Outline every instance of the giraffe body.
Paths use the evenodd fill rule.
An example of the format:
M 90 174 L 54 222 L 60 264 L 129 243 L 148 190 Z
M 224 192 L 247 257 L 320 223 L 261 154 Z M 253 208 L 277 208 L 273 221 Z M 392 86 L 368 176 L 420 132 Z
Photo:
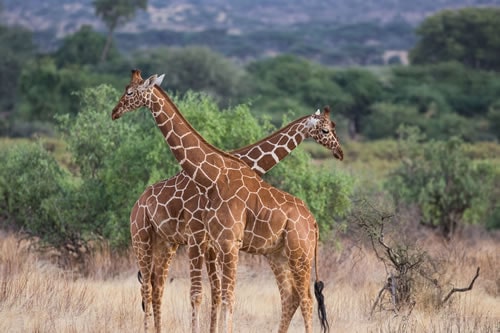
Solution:
M 135 71 L 132 76 L 131 84 L 113 112 L 113 119 L 120 117 L 123 113 L 145 105 L 150 108 L 172 151 L 180 163 L 187 176 L 184 181 L 193 180 L 196 188 L 187 200 L 176 194 L 181 187 L 182 179 L 168 180 L 159 186 L 167 188 L 174 201 L 193 206 L 194 210 L 185 209 L 169 211 L 163 206 L 152 212 L 148 210 L 148 205 L 140 202 L 143 197 L 148 197 L 153 206 L 162 201 L 161 190 L 156 194 L 156 184 L 149 188 L 134 207 L 131 216 L 133 221 L 146 221 L 165 213 L 159 224 L 131 224 L 132 240 L 144 281 L 141 290 L 145 307 L 145 329 L 148 330 L 148 319 L 151 315 L 151 298 L 162 297 L 164 279 L 171 259 L 178 245 L 187 240 L 192 269 L 199 267 L 208 246 L 214 249 L 222 264 L 222 274 L 220 284 L 222 291 L 223 322 L 226 331 L 232 331 L 232 317 L 234 301 L 234 281 L 239 250 L 262 254 L 267 257 L 276 276 L 280 290 L 283 310 L 280 331 L 285 331 L 294 312 L 300 304 L 307 332 L 312 328 L 312 302 L 309 285 L 311 265 L 317 246 L 318 231 L 316 222 L 302 201 L 266 183 L 243 162 L 210 146 L 186 122 L 162 90 L 154 84 L 156 76 L 144 81 L 140 78 L 140 72 Z M 159 305 L 153 303 L 156 329 L 160 327 Z M 162 247 L 166 250 L 157 256 L 153 250 Z M 212 288 L 218 288 L 218 282 L 211 278 Z M 212 311 L 212 320 L 217 320 L 217 311 Z M 219 301 L 217 293 L 213 303 L 216 308 Z M 177 223 L 184 217 L 185 224 Z M 182 226 L 187 230 L 183 235 Z
M 175 176 L 167 180 L 163 180 L 148 187 L 137 201 L 135 205 L 147 210 L 147 214 L 131 214 L 131 225 L 136 224 L 135 228 L 151 224 L 158 234 L 167 244 L 165 249 L 156 247 L 152 248 L 155 254 L 159 250 L 158 256 L 173 254 L 171 250 L 172 246 L 188 244 L 186 243 L 184 213 L 201 223 L 202 204 L 199 191 L 196 186 L 182 170 Z M 339 159 L 343 159 L 343 153 L 335 133 L 335 124 L 329 120 L 329 109 L 325 107 L 325 112 L 302 117 L 289 124 L 282 129 L 254 144 L 232 151 L 233 155 L 237 156 L 259 174 L 264 174 L 294 149 L 306 138 L 311 138 L 328 149 Z M 191 265 L 192 285 L 191 295 L 192 305 L 192 323 L 193 331 L 199 331 L 199 314 L 202 298 L 201 275 L 202 269 L 200 260 L 193 260 Z M 217 276 L 214 263 L 207 260 L 207 271 L 212 280 L 211 285 L 217 287 L 220 283 Z M 244 241 L 242 250 L 250 253 L 261 254 L 255 246 L 251 246 L 248 241 Z M 153 298 L 153 308 L 159 308 L 155 313 L 155 319 L 161 306 L 161 299 Z M 219 305 L 220 299 L 216 298 L 213 290 L 214 305 L 216 309 Z M 152 290 L 163 288 L 163 284 L 155 283 Z M 153 295 L 161 295 L 161 292 L 153 292 Z M 162 271 L 168 273 L 168 267 Z M 281 281 L 277 279 L 278 287 Z M 165 258 L 164 262 L 171 262 Z M 160 280 L 165 282 L 165 277 Z

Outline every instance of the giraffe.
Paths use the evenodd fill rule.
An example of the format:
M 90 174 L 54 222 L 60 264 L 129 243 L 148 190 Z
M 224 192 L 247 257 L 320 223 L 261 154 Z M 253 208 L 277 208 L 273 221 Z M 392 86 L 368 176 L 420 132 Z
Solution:
M 313 258 L 315 262 L 315 293 L 322 330 L 326 331 L 328 326 L 322 292 L 323 282 L 319 280 L 317 260 L 317 252 L 319 233 L 316 221 L 303 201 L 270 185 L 261 179 L 258 174 L 235 156 L 217 149 L 204 140 L 185 119 L 168 96 L 159 86 L 164 76 L 153 75 L 143 81 L 140 70 L 133 70 L 130 83 L 112 112 L 111 119 L 116 120 L 126 112 L 145 106 L 150 110 L 171 151 L 180 164 L 183 170 L 196 185 L 202 195 L 198 196 L 204 208 L 201 222 L 187 217 L 188 253 L 191 259 L 191 249 L 197 249 L 196 253 L 203 256 L 207 246 L 213 248 L 221 267 L 220 289 L 222 325 L 225 332 L 232 332 L 232 319 L 235 299 L 234 294 L 236 272 L 239 250 L 265 255 L 279 281 L 280 294 L 288 296 L 282 302 L 282 319 L 279 330 L 286 331 L 288 327 L 280 327 L 284 317 L 291 317 L 300 306 L 306 332 L 312 332 L 312 319 L 313 305 L 309 285 Z M 144 260 L 138 261 L 143 281 L 141 293 L 144 304 L 144 330 L 148 330 L 148 320 L 151 316 L 152 290 L 151 282 L 152 248 L 144 239 L 156 238 L 151 230 L 132 230 L 135 239 L 134 252 Z
M 195 185 L 183 171 L 171 178 L 158 182 L 148 187 L 136 202 L 132 210 L 130 223 L 135 225 L 133 230 L 138 230 L 150 228 L 158 232 L 156 236 L 163 247 L 155 247 L 153 243 L 153 261 L 161 266 L 154 266 L 153 281 L 153 313 L 157 329 L 161 331 L 161 306 L 164 284 L 170 263 L 179 245 L 186 245 L 184 214 L 188 214 L 197 220 L 201 220 L 201 213 L 204 207 L 198 207 L 200 201 L 196 199 L 199 193 Z M 335 123 L 330 120 L 330 107 L 325 107 L 322 115 L 319 110 L 315 114 L 302 117 L 292 122 L 280 130 L 253 144 L 230 152 L 242 160 L 260 175 L 264 174 L 284 158 L 306 138 L 312 138 L 318 143 L 329 149 L 337 159 L 343 160 L 343 153 L 335 131 Z M 199 311 L 202 299 L 201 270 L 201 260 L 197 260 L 200 256 L 195 256 L 190 268 L 192 280 L 191 286 L 192 326 L 193 332 L 199 332 Z M 213 262 L 207 261 L 207 271 L 212 280 L 211 284 L 215 289 L 219 284 Z M 218 306 L 219 299 L 214 297 L 213 313 Z

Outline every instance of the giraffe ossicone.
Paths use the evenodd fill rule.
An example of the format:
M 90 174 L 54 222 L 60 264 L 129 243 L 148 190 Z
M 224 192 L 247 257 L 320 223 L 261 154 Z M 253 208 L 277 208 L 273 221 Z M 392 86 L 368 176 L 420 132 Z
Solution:
M 145 106 L 149 108 L 173 153 L 184 170 L 177 176 L 148 188 L 141 198 L 150 190 L 151 197 L 163 200 L 162 194 L 172 194 L 176 202 L 185 205 L 171 215 L 157 223 L 147 205 L 135 204 L 131 216 L 132 241 L 143 280 L 141 292 L 145 307 L 144 327 L 148 330 L 148 319 L 151 315 L 151 298 L 161 299 L 166 271 L 179 243 L 188 242 L 192 279 L 201 276 L 200 264 L 206 254 L 221 257 L 222 278 L 219 282 L 212 273 L 213 303 L 217 308 L 222 303 L 225 328 L 232 332 L 232 315 L 234 303 L 234 281 L 239 250 L 265 255 L 269 262 L 278 282 L 282 304 L 282 313 L 279 332 L 285 332 L 296 309 L 300 306 L 307 333 L 312 331 L 312 298 L 309 287 L 312 261 L 316 257 L 316 284 L 320 283 L 317 270 L 318 227 L 314 218 L 301 200 L 266 183 L 243 162 L 246 158 L 256 160 L 252 155 L 244 155 L 253 150 L 247 146 L 241 151 L 240 160 L 209 145 L 186 121 L 166 94 L 158 85 L 152 84 L 158 77 L 151 77 L 145 81 L 140 77 L 140 71 L 133 71 L 131 81 L 112 113 L 112 119 L 117 119 L 124 113 Z M 282 149 L 265 162 L 256 164 L 265 172 L 277 163 L 276 156 L 290 151 Z M 153 309 L 156 329 L 160 328 L 159 308 Z M 343 155 L 337 140 L 334 155 L 340 159 Z M 178 228 L 180 217 L 184 219 L 185 233 Z M 300 143 L 301 135 L 289 137 L 291 142 Z M 218 311 L 212 311 L 212 322 L 218 322 Z M 323 329 L 327 329 L 328 323 L 324 317 L 321 321 Z M 317 297 L 318 304 L 324 311 L 324 303 Z M 209 241 L 215 246 L 206 252 Z M 222 287 L 222 300 L 216 289 Z M 191 151 L 197 151 L 198 156 L 191 155 Z M 303 124 L 307 117 L 296 123 Z M 316 131 L 323 134 L 325 128 Z M 142 218 L 143 224 L 135 223 Z M 192 303 L 198 298 L 192 296 Z M 210 265 L 215 260 L 207 260 Z

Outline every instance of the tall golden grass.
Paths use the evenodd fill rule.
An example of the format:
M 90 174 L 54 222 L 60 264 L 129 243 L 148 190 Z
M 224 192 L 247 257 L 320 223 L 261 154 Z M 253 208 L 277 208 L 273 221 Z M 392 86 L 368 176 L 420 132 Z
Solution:
M 427 290 L 419 290 L 416 296 L 416 304 L 412 311 L 391 312 L 387 311 L 376 311 L 370 316 L 371 308 L 377 295 L 387 278 L 386 271 L 369 246 L 348 239 L 342 241 L 342 247 L 334 248 L 324 244 L 320 252 L 320 277 L 326 284 L 324 292 L 332 332 L 500 332 L 500 245 L 497 240 L 483 237 L 480 241 L 458 240 L 448 245 L 433 239 L 424 239 L 420 245 L 440 260 L 448 288 L 468 286 L 477 266 L 481 266 L 481 273 L 472 290 L 462 293 L 455 293 L 443 307 L 437 309 L 425 297 Z M 94 255 L 89 262 L 86 276 L 81 276 L 59 268 L 29 247 L 29 243 L 12 234 L 2 234 L 0 238 L 0 332 L 141 332 L 143 316 L 134 260 L 132 255 L 113 256 L 108 250 Z M 270 270 L 262 258 L 242 254 L 238 272 L 237 301 L 235 312 L 235 332 L 272 332 L 277 330 L 280 311 L 279 294 Z M 185 253 L 181 251 L 174 262 L 163 299 L 163 331 L 168 332 L 190 332 L 189 280 Z M 289 332 L 303 332 L 303 327 L 300 312 L 296 312 Z M 208 327 L 209 293 L 206 285 L 202 321 L 204 327 Z M 319 332 L 319 325 L 315 318 L 315 329 Z

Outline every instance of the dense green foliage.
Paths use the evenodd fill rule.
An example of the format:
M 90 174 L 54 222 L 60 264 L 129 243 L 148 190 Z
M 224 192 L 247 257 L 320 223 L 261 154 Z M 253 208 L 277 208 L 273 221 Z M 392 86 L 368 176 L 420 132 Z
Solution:
M 336 121 L 343 126 L 351 138 L 379 139 L 395 137 L 398 124 L 418 126 L 428 137 L 442 139 L 456 135 L 468 141 L 497 140 L 500 133 L 497 129 L 500 78 L 498 73 L 472 69 L 458 62 L 446 62 L 429 65 L 388 67 L 371 70 L 364 68 L 343 69 L 328 67 L 291 55 L 284 55 L 248 63 L 245 67 L 238 66 L 218 53 L 201 47 L 147 49 L 133 52 L 127 58 L 112 48 L 107 62 L 99 63 L 98 52 L 105 42 L 105 37 L 87 27 L 83 27 L 74 34 L 65 38 L 56 53 L 35 57 L 26 50 L 22 71 L 20 65 L 7 66 L 14 77 L 4 80 L 0 72 L 0 93 L 4 95 L 0 102 L 8 116 L 0 118 L 0 133 L 12 136 L 28 136 L 38 132 L 52 134 L 53 115 L 78 112 L 78 99 L 71 93 L 104 82 L 121 89 L 131 68 L 140 68 L 145 74 L 165 73 L 167 90 L 183 95 L 190 90 L 207 92 L 223 107 L 245 103 L 251 103 L 255 115 L 270 116 L 274 125 L 280 125 L 284 114 L 299 116 L 326 105 L 332 106 Z M 339 29 L 348 35 L 344 41 L 367 34 L 362 25 L 354 29 Z M 325 31 L 330 29 L 319 24 L 309 28 L 315 31 Z M 7 37 L 5 43 L 15 50 L 16 43 Z M 206 32 L 205 40 L 217 35 L 216 31 Z M 13 94 L 11 82 L 18 83 Z M 308 38 L 316 38 L 314 33 L 307 33 Z M 304 53 L 310 59 L 318 58 Z M 486 45 L 495 45 L 493 40 Z
M 349 144 L 348 136 L 354 140 L 392 139 L 400 136 L 400 125 L 415 126 L 428 140 L 410 135 L 400 142 L 400 151 L 394 150 L 394 141 L 384 140 L 384 151 L 371 151 L 369 155 L 391 155 L 391 163 L 400 162 L 382 190 L 382 178 L 359 184 L 335 167 L 319 168 L 312 163 L 308 154 L 299 148 L 264 177 L 270 183 L 303 199 L 311 209 L 320 224 L 322 235 L 343 218 L 350 207 L 353 194 L 391 193 L 399 207 L 410 204 L 418 207 L 424 224 L 438 228 L 447 236 L 464 223 L 476 223 L 499 229 L 500 209 L 497 202 L 500 174 L 497 156 L 488 156 L 481 164 L 473 158 L 465 158 L 466 142 L 489 141 L 495 144 L 500 137 L 500 75 L 494 69 L 490 52 L 496 52 L 497 36 L 486 32 L 492 27 L 488 16 L 479 11 L 471 31 L 454 29 L 453 41 L 473 40 L 469 32 L 479 30 L 487 40 L 476 53 L 478 67 L 458 56 L 461 49 L 417 65 L 368 68 L 333 68 L 311 61 L 342 56 L 319 42 L 320 35 L 332 32 L 331 27 L 314 25 L 305 30 L 305 39 L 317 41 L 315 48 L 300 44 L 294 31 L 280 31 L 259 42 L 262 32 L 253 32 L 255 39 L 250 45 L 235 46 L 234 52 L 275 45 L 288 46 L 291 54 L 254 61 L 239 66 L 218 53 L 202 47 L 170 48 L 166 47 L 135 51 L 125 55 L 109 44 L 108 60 L 101 63 L 99 53 L 106 43 L 106 37 L 84 26 L 74 34 L 66 37 L 56 51 L 50 54 L 37 54 L 28 31 L 0 26 L 0 135 L 29 137 L 35 134 L 63 137 L 72 164 L 62 166 L 39 144 L 17 145 L 0 153 L 0 221 L 24 230 L 59 248 L 69 243 L 76 247 L 90 239 L 104 238 L 117 248 L 129 245 L 128 216 L 132 205 L 147 185 L 175 174 L 180 169 L 148 112 L 138 111 L 111 122 L 110 112 L 126 83 L 130 68 L 140 68 L 145 75 L 166 73 L 164 84 L 185 116 L 207 141 L 220 148 L 229 150 L 255 142 L 289 119 L 307 114 L 329 104 L 342 142 Z M 354 45 L 354 41 L 381 31 L 370 25 L 362 25 L 353 29 L 333 28 L 340 35 L 331 37 L 329 43 L 342 42 L 346 48 L 352 48 L 358 63 L 372 63 L 368 59 L 376 46 L 370 44 Z M 205 31 L 202 35 L 205 40 L 224 38 L 234 40 L 223 31 Z M 201 37 L 196 34 L 186 34 L 180 45 L 189 45 Z M 360 163 L 365 169 L 376 169 L 367 156 Z M 446 12 L 428 20 L 434 24 L 450 14 Z M 423 50 L 420 43 L 413 52 L 414 57 Z M 322 148 L 316 145 L 317 156 L 324 157 Z M 390 169 L 388 165 L 380 164 L 386 175 Z M 346 148 L 346 160 L 354 157 Z M 460 11 L 453 17 L 473 13 Z M 420 31 L 431 34 L 424 25 Z
M 498 56 L 500 52 L 500 38 L 498 34 L 500 27 L 500 8 L 467 8 L 459 10 L 447 10 L 431 16 L 424 21 L 416 31 L 420 39 L 410 55 L 411 61 L 416 64 L 427 64 L 455 60 L 475 69 L 500 70 L 500 60 Z
M 75 92 L 98 84 L 102 82 L 116 82 L 118 78 L 90 70 L 84 67 L 72 66 L 58 68 L 52 57 L 43 57 L 30 60 L 24 65 L 19 80 L 19 91 L 21 98 L 13 118 L 13 124 L 7 133 L 12 136 L 29 136 L 34 133 L 52 133 L 51 124 L 55 124 L 55 116 L 67 113 L 76 114 L 80 109 L 80 101 Z M 49 126 L 42 127 L 36 126 L 40 122 L 45 122 Z
M 18 92 L 15 88 L 17 87 L 21 71 L 24 64 L 28 59 L 32 57 L 35 51 L 35 46 L 32 41 L 32 36 L 30 32 L 21 28 L 8 28 L 0 25 L 0 108 L 0 112 L 11 111 L 15 109 L 15 106 L 18 101 Z M 2 126 L 0 124 L 0 131 Z
M 108 29 L 108 36 L 102 50 L 100 59 L 102 62 L 106 60 L 112 43 L 112 36 L 116 28 L 125 24 L 135 15 L 137 10 L 140 9 L 146 10 L 147 6 L 147 0 L 93 0 L 92 3 L 95 9 L 95 13 L 104 23 Z
M 279 56 L 271 59 L 249 64 L 247 69 L 251 76 L 255 78 L 253 82 L 253 90 L 255 96 L 253 102 L 254 107 L 261 112 L 267 112 L 273 115 L 273 122 L 278 123 L 282 118 L 283 114 L 290 111 L 295 116 L 307 113 L 343 97 L 341 88 L 331 79 L 331 72 L 321 66 L 293 56 Z
M 139 68 L 146 73 L 165 73 L 166 75 L 164 83 L 170 91 L 183 94 L 189 90 L 198 91 L 202 91 L 209 94 L 217 100 L 220 105 L 227 106 L 232 103 L 233 104 L 242 98 L 247 92 L 247 85 L 248 77 L 244 71 L 218 53 L 214 52 L 207 48 L 199 47 L 188 47 L 186 48 L 159 48 L 148 51 L 137 52 L 133 61 L 133 67 Z
M 94 65 L 99 63 L 100 55 L 106 44 L 106 39 L 102 34 L 97 32 L 90 25 L 83 25 L 77 32 L 64 38 L 60 46 L 54 55 L 55 60 L 58 67 L 62 67 L 70 65 L 76 65 L 80 66 L 85 65 Z M 120 57 L 118 50 L 111 44 L 107 56 L 107 60 L 111 62 Z
M 334 82 L 340 86 L 345 94 L 345 98 L 334 102 L 335 110 L 337 110 L 349 120 L 349 132 L 351 137 L 355 137 L 360 132 L 365 120 L 366 116 L 371 113 L 371 106 L 381 98 L 382 88 L 380 80 L 370 72 L 362 69 L 348 69 L 346 70 L 338 71 L 334 73 L 333 78 Z
M 0 171 L 0 184 L 1 210 L 7 215 L 7 222 L 16 224 L 29 233 L 43 237 L 52 237 L 52 233 L 58 229 L 57 223 L 49 216 L 48 211 L 52 209 L 50 199 L 59 194 L 63 187 L 64 173 L 54 158 L 39 143 L 27 143 L 14 146 L 2 152 L 0 160 L 2 167 Z
M 399 149 L 401 164 L 389 177 L 386 184 L 397 202 L 417 206 L 421 214 L 421 223 L 427 225 L 438 228 L 444 236 L 450 237 L 462 223 L 485 223 L 494 210 L 495 203 L 490 200 L 490 195 L 495 187 L 494 181 L 495 173 L 494 164 L 486 163 L 477 164 L 465 157 L 465 149 L 463 143 L 455 137 L 445 141 L 428 141 L 414 128 L 402 128 L 401 133 L 401 145 Z
M 2 206 L 8 213 L 10 224 L 19 228 L 27 228 L 31 233 L 56 246 L 66 246 L 69 239 L 76 244 L 98 237 L 106 238 L 115 248 L 129 245 L 129 216 L 132 205 L 148 184 L 173 175 L 180 169 L 148 112 L 138 111 L 126 115 L 113 123 L 110 118 L 111 108 L 118 100 L 120 94 L 109 86 L 103 85 L 95 88 L 89 88 L 78 94 L 81 106 L 79 112 L 75 115 L 69 113 L 58 117 L 61 130 L 73 160 L 69 170 L 63 171 L 51 155 L 40 146 L 26 147 L 16 147 L 3 155 L 6 163 L 0 174 L 0 194 L 3 199 Z M 283 164 L 274 168 L 268 179 L 271 183 L 279 185 L 307 201 L 324 231 L 330 229 L 336 218 L 345 214 L 350 206 L 349 195 L 353 188 L 350 177 L 342 173 L 333 173 L 310 166 L 310 157 L 303 151 L 297 150 Z M 176 99 L 176 103 L 186 117 L 210 143 L 228 150 L 250 144 L 265 136 L 267 130 L 271 128 L 269 124 L 263 126 L 250 113 L 248 106 L 242 105 L 221 111 L 214 100 L 204 95 L 190 93 L 180 99 Z

